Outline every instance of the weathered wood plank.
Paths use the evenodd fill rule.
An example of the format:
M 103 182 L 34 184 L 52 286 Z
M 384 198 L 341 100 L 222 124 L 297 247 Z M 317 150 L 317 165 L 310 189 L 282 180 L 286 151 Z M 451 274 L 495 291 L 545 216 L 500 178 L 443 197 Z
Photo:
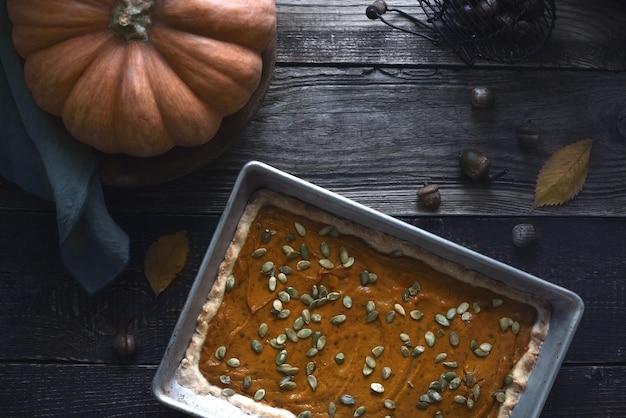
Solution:
M 53 364 L 1 363 L 0 368 L 1 383 L 0 388 L 0 415 L 8 417 L 23 416 L 35 417 L 40 416 L 95 417 L 99 416 L 136 417 L 184 417 L 181 413 L 162 405 L 151 395 L 150 386 L 157 366 Z M 548 418 L 553 417 L 617 417 L 623 415 L 623 405 L 626 401 L 626 393 L 621 389 L 626 382 L 626 368 L 622 366 L 609 367 L 597 366 L 565 366 L 560 371 L 540 417 Z
M 157 363 L 161 358 L 217 223 L 218 216 L 120 215 L 116 217 L 131 236 L 131 262 L 128 268 L 114 284 L 93 297 L 88 297 L 64 270 L 55 251 L 56 241 L 54 216 L 42 214 L 0 213 L 0 236 L 14 238 L 0 240 L 0 335 L 4 336 L 0 349 L 0 361 L 36 360 L 45 362 L 74 361 L 93 363 L 107 363 L 120 361 L 112 346 L 115 333 L 130 327 L 141 342 L 141 348 L 131 361 L 141 364 Z M 522 251 L 511 244 L 511 229 L 517 223 L 529 220 L 525 218 L 478 218 L 450 217 L 446 218 L 401 218 L 406 221 L 476 251 L 570 289 L 579 294 L 587 303 L 585 314 L 566 359 L 570 363 L 625 363 L 626 356 L 620 345 L 626 336 L 623 273 L 626 269 L 626 255 L 623 249 L 623 238 L 626 234 L 626 222 L 621 220 L 576 218 L 572 219 L 530 219 L 538 227 L 541 235 L 537 245 Z M 143 275 L 143 260 L 146 249 L 159 235 L 188 229 L 191 248 L 186 266 L 171 286 L 156 299 Z
M 327 65 L 363 64 L 382 65 L 411 65 L 462 66 L 466 65 L 445 45 L 433 45 L 430 41 L 392 29 L 378 21 L 371 21 L 365 15 L 365 9 L 372 1 L 361 2 L 337 0 L 321 2 L 314 0 L 299 1 L 279 0 L 277 4 L 279 24 L 278 51 L 278 63 L 311 63 Z M 626 24 L 626 4 L 620 1 L 608 0 L 591 1 L 579 0 L 558 0 L 556 27 L 544 48 L 518 65 L 531 67 L 582 68 L 622 71 L 626 69 L 626 36 L 623 29 Z M 387 5 L 402 9 L 424 21 L 424 15 L 416 0 L 389 0 Z M 494 65 L 484 61 L 478 61 L 477 65 Z M 393 20 L 393 16 L 390 12 L 388 17 Z

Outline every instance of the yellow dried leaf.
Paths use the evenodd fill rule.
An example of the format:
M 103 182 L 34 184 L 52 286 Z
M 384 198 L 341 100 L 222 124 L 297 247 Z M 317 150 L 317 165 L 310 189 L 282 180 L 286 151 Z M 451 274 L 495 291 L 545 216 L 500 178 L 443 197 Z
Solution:
M 535 191 L 535 200 L 532 208 L 544 206 L 559 205 L 564 203 L 574 198 L 581 190 L 585 182 L 588 171 L 590 153 L 594 140 L 592 139 L 585 139 L 566 146 L 558 150 L 550 156 L 538 174 Z
M 179 272 L 181 271 L 185 264 L 189 250 L 189 244 L 187 236 L 187 231 L 181 231 L 176 233 L 162 236 L 148 248 L 144 262 L 144 272 L 146 277 L 152 288 L 157 296 L 169 286 Z

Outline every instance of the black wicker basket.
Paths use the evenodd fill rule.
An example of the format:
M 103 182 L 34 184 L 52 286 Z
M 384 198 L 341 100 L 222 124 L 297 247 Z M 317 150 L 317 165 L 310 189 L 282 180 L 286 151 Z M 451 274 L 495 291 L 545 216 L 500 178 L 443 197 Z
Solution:
M 382 0 L 377 0 L 365 10 L 369 19 L 378 19 L 392 27 L 427 39 L 435 43 L 445 41 L 464 62 L 471 66 L 478 59 L 504 63 L 513 63 L 524 59 L 536 52 L 550 36 L 556 20 L 556 9 L 553 0 L 417 0 L 426 17 L 425 22 L 401 10 L 389 6 Z M 400 25 L 384 16 L 388 12 L 394 12 L 402 18 L 412 22 L 413 26 Z

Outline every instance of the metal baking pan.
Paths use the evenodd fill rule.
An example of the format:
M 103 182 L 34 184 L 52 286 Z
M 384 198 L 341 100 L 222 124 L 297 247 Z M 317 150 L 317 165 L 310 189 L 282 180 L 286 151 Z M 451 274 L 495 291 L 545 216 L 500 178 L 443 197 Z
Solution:
M 441 257 L 494 278 L 513 288 L 536 295 L 551 305 L 551 316 L 548 335 L 543 344 L 535 367 L 529 378 L 526 390 L 513 410 L 512 418 L 530 418 L 539 416 L 583 314 L 584 306 L 582 299 L 570 291 L 473 251 L 304 181 L 260 162 L 250 162 L 244 166 L 237 180 L 199 270 L 163 358 L 153 379 L 152 390 L 155 397 L 162 403 L 191 415 L 216 418 L 231 417 L 250 417 L 227 401 L 211 396 L 199 396 L 178 384 L 175 377 L 177 368 L 183 358 L 195 329 L 198 316 L 216 277 L 218 266 L 222 261 L 233 236 L 237 225 L 250 196 L 258 189 L 264 188 L 295 197 L 309 204 L 322 208 L 340 218 L 344 218 L 417 245 Z

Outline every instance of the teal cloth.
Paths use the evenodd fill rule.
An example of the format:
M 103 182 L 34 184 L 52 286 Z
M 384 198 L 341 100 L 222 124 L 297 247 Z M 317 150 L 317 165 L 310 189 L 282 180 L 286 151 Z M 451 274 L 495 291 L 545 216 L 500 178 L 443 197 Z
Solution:
M 89 294 L 93 294 L 110 284 L 126 267 L 129 257 L 129 240 L 127 234 L 117 225 L 108 212 L 97 172 L 97 162 L 92 149 L 78 142 L 69 135 L 59 118 L 49 115 L 37 106 L 25 84 L 22 62 L 11 42 L 11 26 L 6 9 L 6 0 L 0 0 L 0 128 L 0 175 L 38 197 L 55 202 L 61 260 L 67 269 Z

